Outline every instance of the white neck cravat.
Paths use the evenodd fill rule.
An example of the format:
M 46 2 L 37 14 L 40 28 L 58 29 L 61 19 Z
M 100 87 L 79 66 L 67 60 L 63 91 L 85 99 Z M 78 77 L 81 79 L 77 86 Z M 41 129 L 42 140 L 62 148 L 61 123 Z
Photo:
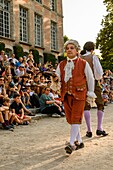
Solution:
M 73 57 L 75 58 L 71 59 L 67 57 L 67 63 L 64 69 L 65 70 L 65 74 L 64 81 L 67 82 L 72 76 L 72 71 L 74 68 L 74 64 L 73 60 L 74 60 L 78 57 Z

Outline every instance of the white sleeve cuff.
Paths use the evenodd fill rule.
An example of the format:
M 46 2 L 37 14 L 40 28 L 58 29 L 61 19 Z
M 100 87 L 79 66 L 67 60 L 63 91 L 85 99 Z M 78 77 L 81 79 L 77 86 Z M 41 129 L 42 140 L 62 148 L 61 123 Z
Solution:
M 87 94 L 87 96 L 93 98 L 97 98 L 97 97 L 94 92 L 90 91 L 88 91 Z

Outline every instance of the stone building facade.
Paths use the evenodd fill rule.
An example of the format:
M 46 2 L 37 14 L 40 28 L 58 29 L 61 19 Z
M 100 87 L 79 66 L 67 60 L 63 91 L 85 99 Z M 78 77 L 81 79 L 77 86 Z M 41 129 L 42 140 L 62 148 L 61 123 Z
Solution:
M 25 52 L 29 52 L 30 49 L 33 48 L 37 49 L 42 57 L 44 52 L 53 54 L 57 57 L 59 53 L 63 53 L 63 21 L 62 4 L 62 0 L 0 0 L 0 42 L 4 42 L 5 44 L 5 48 L 11 49 L 13 53 L 13 47 L 16 43 L 17 44 L 21 45 L 24 51 Z

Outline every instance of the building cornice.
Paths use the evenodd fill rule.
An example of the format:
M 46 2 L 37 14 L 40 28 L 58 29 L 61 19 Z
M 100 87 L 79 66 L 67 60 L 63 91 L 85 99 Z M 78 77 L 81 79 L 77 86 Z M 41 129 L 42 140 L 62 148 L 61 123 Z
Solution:
M 15 42 L 15 39 L 11 38 L 7 38 L 7 37 L 0 36 L 1 39 L 8 40 Z

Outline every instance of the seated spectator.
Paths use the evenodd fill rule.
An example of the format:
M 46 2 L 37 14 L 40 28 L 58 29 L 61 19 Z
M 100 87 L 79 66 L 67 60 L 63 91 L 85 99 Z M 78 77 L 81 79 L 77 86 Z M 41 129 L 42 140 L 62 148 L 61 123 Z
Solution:
M 40 76 L 39 85 L 38 84 L 39 89 L 38 87 L 39 93 L 38 94 L 39 98 L 43 93 L 46 86 L 47 88 L 47 84 L 44 76 L 42 76 L 44 75 Z
M 33 79 L 33 80 L 32 84 L 35 85 L 39 85 L 40 79 L 41 78 L 37 75 L 35 75 Z
M 104 106 L 107 106 L 109 101 L 108 92 L 107 91 L 103 91 L 102 97 L 104 102 Z
M 34 72 L 35 76 L 36 74 L 37 76 L 40 71 L 39 68 L 35 67 Z
M 34 83 L 36 84 L 33 83 L 32 85 L 29 83 L 26 84 L 27 92 L 28 93 L 30 97 L 30 102 L 29 100 L 30 105 L 28 106 L 35 108 L 39 108 L 40 107 L 39 98 L 37 91 L 36 87 L 37 88 L 38 88 L 38 84 Z
M 13 98 L 14 93 L 17 91 L 17 87 L 16 87 L 14 82 L 12 78 L 12 75 L 8 75 L 6 78 L 5 83 L 6 91 L 8 95 L 8 96 L 10 99 Z
M 21 64 L 25 64 L 23 62 L 23 58 L 21 57 L 19 57 L 19 61 L 17 62 L 15 66 L 16 66 L 17 69 Z
M 35 68 L 33 64 L 34 63 L 29 63 L 29 66 L 28 64 L 26 71 L 28 72 L 26 73 L 30 73 L 34 74 L 35 70 Z
M 22 121 L 18 119 L 16 114 L 11 112 L 10 107 L 10 98 L 6 97 L 4 97 L 3 100 L 3 108 L 5 108 L 5 110 L 3 112 L 6 125 L 12 128 L 14 128 L 14 124 L 17 123 L 22 124 L 23 122 Z
M 5 67 L 11 64 L 9 62 L 8 60 L 8 56 L 6 55 L 4 55 L 3 60 L 3 66 Z
M 48 80 L 47 83 L 47 87 L 50 87 L 51 85 L 51 80 Z
M 18 68 L 17 70 L 16 68 L 16 75 L 19 77 L 25 74 L 26 71 L 25 68 L 24 64 L 21 64 Z
M 31 96 L 33 95 L 33 91 L 31 89 L 31 84 L 30 83 L 26 83 L 26 85 L 24 91 L 25 91 L 24 94 L 24 104 L 26 108 L 31 108 L 32 106 L 30 100 L 31 102 Z
M 34 63 L 34 57 L 31 50 L 30 52 L 29 50 L 29 53 L 27 57 L 27 61 L 30 60 Z
M 17 79 L 16 76 L 17 78 L 16 73 L 16 68 L 14 64 L 14 63 L 11 62 L 10 64 L 10 68 L 13 81 L 16 83 L 17 81 Z
M 110 90 L 113 90 L 113 79 L 111 79 L 110 84 Z
M 5 55 L 5 51 L 3 49 L 0 53 L 0 61 L 2 61 Z
M 23 102 L 25 106 L 28 106 L 30 103 L 30 96 L 28 92 L 27 91 L 27 87 L 26 87 L 29 79 L 29 75 L 27 74 L 23 74 L 25 75 L 21 76 L 22 80 L 19 82 L 18 86 L 18 90 L 21 95 L 22 102 Z
M 22 120 L 23 124 L 28 125 L 31 120 L 31 117 L 26 115 L 24 115 L 24 110 L 21 102 L 21 98 L 20 94 L 16 93 L 15 92 L 14 99 L 14 100 L 10 106 L 10 107 L 12 111 L 12 112 L 16 114 L 18 119 L 21 120 Z
M 40 102 L 40 107 L 42 114 L 48 114 L 50 116 L 55 117 L 59 117 L 64 116 L 64 112 L 62 116 L 62 111 L 61 107 L 57 104 L 55 100 L 52 100 L 50 96 L 49 97 L 50 89 L 51 88 L 45 87 L 45 91 L 41 96 L 39 100 Z
M 51 77 L 51 84 L 50 88 L 53 89 L 54 89 L 55 92 L 59 95 L 60 95 L 60 90 L 59 90 L 61 86 L 60 83 L 59 78 L 58 80 L 58 75 L 57 77 L 54 73 Z
M 0 106 L 0 123 L 2 124 L 2 128 L 5 130 L 12 130 L 11 126 L 10 126 L 7 124 L 5 123 L 8 122 L 8 117 L 5 121 L 2 113 L 2 112 L 6 110 L 3 106 Z
M 50 87 L 51 91 L 50 91 L 49 95 L 53 101 L 54 99 L 56 103 L 57 104 L 61 107 L 62 111 L 62 116 L 63 114 L 63 112 L 65 117 L 64 109 L 64 106 L 62 102 L 61 103 L 61 98 L 57 93 L 57 91 L 56 93 L 54 89 Z
M 47 69 L 46 64 L 43 64 L 40 68 L 41 71 L 46 71 Z
M 12 62 L 16 65 L 16 63 L 19 61 L 15 58 L 15 54 L 13 53 L 10 58 L 7 59 Z
M 41 76 L 40 77 L 39 83 L 42 85 L 46 85 L 44 86 L 48 85 L 45 83 L 46 81 L 45 77 L 43 75 Z
M 110 90 L 108 97 L 109 95 L 109 99 L 110 103 L 112 103 L 113 105 L 113 90 Z
M 6 91 L 4 80 L 4 77 L 2 76 L 0 76 L 0 104 L 3 104 L 3 97 L 6 97 L 7 96 Z
M 27 58 L 26 56 L 23 56 L 23 61 L 22 62 L 25 66 L 26 69 L 28 67 Z
M 2 72 L 2 76 L 4 76 L 4 77 L 8 75 L 11 75 L 11 72 L 10 65 L 8 65 L 4 67 L 5 69 L 3 73 Z

